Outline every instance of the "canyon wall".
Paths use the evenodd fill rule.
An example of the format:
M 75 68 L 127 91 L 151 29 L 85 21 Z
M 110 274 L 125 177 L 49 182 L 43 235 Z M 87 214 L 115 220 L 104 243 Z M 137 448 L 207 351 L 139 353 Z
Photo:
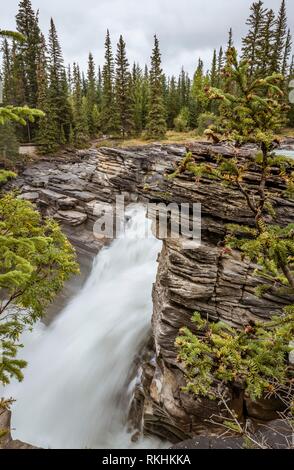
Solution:
M 167 239 L 163 241 L 163 248 L 159 258 L 158 274 L 153 290 L 154 307 L 152 321 L 153 339 L 144 353 L 139 372 L 140 380 L 137 386 L 130 415 L 135 426 L 146 433 L 156 434 L 176 442 L 208 430 L 207 420 L 213 413 L 220 413 L 217 402 L 194 398 L 182 392 L 181 388 L 185 383 L 183 372 L 176 358 L 175 340 L 181 327 L 188 326 L 193 329 L 190 318 L 195 310 L 214 320 L 221 319 L 236 327 L 241 327 L 251 320 L 261 319 L 265 320 L 278 313 L 293 300 L 270 290 L 261 299 L 255 295 L 255 288 L 264 281 L 254 273 L 257 267 L 243 260 L 238 252 L 229 255 L 224 249 L 223 242 L 227 223 L 252 224 L 252 216 L 241 194 L 233 188 L 221 185 L 215 181 L 205 178 L 197 182 L 189 173 L 172 180 L 167 178 L 186 153 L 187 147 L 180 145 L 153 145 L 123 149 L 102 148 L 82 151 L 52 159 L 43 159 L 27 168 L 13 184 L 20 189 L 22 198 L 32 201 L 44 215 L 50 215 L 60 222 L 79 252 L 95 253 L 106 241 L 93 237 L 93 228 L 100 202 L 114 203 L 117 195 L 124 194 L 127 202 L 202 203 L 202 243 L 200 248 L 189 250 L 182 248 L 181 240 Z M 275 400 L 254 402 L 246 397 L 238 390 L 228 392 L 232 405 L 240 417 L 247 416 L 262 419 L 274 419 L 281 404 Z M 276 212 L 276 222 L 283 225 L 294 221 L 294 203 L 283 196 L 284 184 L 277 174 L 269 180 L 269 189 Z M 202 143 L 189 144 L 189 149 L 199 162 L 213 162 L 212 155 L 221 155 L 229 158 L 236 155 L 237 151 L 225 146 Z M 258 176 L 254 169 L 245 176 L 245 180 L 256 191 Z M 238 151 L 239 158 L 250 159 L 255 149 L 249 147 Z

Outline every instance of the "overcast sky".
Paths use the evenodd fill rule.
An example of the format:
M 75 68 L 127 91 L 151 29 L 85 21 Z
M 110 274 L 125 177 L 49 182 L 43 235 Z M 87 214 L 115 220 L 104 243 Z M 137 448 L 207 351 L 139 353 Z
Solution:
M 210 64 L 213 49 L 227 43 L 227 32 L 232 25 L 236 44 L 240 46 L 240 39 L 246 31 L 245 23 L 252 0 L 32 0 L 33 7 L 40 10 L 40 22 L 42 30 L 47 35 L 50 17 L 54 18 L 62 47 L 66 63 L 77 61 L 85 68 L 88 53 L 92 50 L 97 64 L 103 64 L 105 31 L 109 28 L 113 44 L 117 42 L 119 34 L 123 34 L 127 45 L 129 62 L 138 61 L 142 64 L 148 63 L 153 42 L 153 34 L 157 34 L 160 40 L 164 70 L 169 74 L 178 74 L 182 65 L 188 72 L 193 73 L 199 56 L 203 57 L 206 67 Z M 1 0 L 1 29 L 14 28 L 17 9 L 19 0 Z M 288 15 L 290 28 L 294 31 L 294 0 L 288 0 Z M 280 0 L 265 0 L 265 5 L 277 11 L 280 5 Z

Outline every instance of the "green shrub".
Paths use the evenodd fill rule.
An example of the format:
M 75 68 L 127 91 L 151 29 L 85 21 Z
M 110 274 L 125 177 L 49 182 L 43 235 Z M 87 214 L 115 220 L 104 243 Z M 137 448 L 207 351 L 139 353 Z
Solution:
M 183 107 L 178 115 L 174 120 L 174 125 L 177 132 L 184 132 L 188 130 L 189 115 L 189 111 L 187 107 Z
M 294 306 L 286 308 L 284 314 L 280 317 L 275 317 L 268 323 L 252 323 L 245 327 L 243 331 L 236 330 L 223 322 L 215 323 L 202 319 L 199 313 L 195 314 L 193 318 L 195 333 L 191 332 L 188 328 L 182 328 L 176 342 L 178 350 L 178 358 L 184 367 L 187 383 L 184 391 L 211 398 L 215 398 L 213 391 L 213 385 L 220 382 L 229 385 L 237 385 L 245 390 L 253 399 L 260 398 L 265 392 L 274 393 L 276 387 L 286 383 L 288 378 L 287 355 L 290 349 L 289 344 L 293 338 L 294 330 Z
M 215 114 L 208 112 L 207 112 L 199 115 L 197 122 L 197 131 L 199 135 L 202 135 L 207 128 L 213 124 L 215 124 L 217 120 L 217 116 Z

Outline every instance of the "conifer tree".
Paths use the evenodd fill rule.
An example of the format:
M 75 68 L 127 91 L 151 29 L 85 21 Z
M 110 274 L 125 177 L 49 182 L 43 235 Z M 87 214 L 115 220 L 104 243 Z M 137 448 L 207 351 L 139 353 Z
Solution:
M 174 126 L 174 122 L 180 111 L 180 98 L 178 89 L 175 77 L 173 75 L 170 80 L 169 86 L 169 90 L 167 108 L 167 124 L 169 129 L 172 129 Z
M 144 75 L 142 81 L 142 87 L 141 91 L 142 97 L 142 129 L 145 129 L 147 126 L 148 116 L 149 112 L 150 98 L 150 81 L 148 67 L 146 64 L 144 70 Z
M 70 110 L 68 100 L 68 91 L 62 53 L 55 25 L 53 20 L 51 17 L 49 36 L 49 91 L 48 93 L 52 112 L 52 116 L 56 124 L 55 128 L 57 133 L 56 136 L 56 143 L 60 145 L 65 144 L 69 135 L 70 119 Z
M 12 57 L 10 47 L 7 38 L 3 39 L 2 52 L 2 88 L 3 98 L 4 104 L 13 104 L 12 89 L 11 85 L 12 77 L 12 69 L 11 71 L 12 63 L 11 65 Z
M 35 107 L 37 102 L 37 61 L 40 45 L 40 30 L 38 22 L 38 14 L 35 14 L 30 0 L 20 0 L 19 9 L 16 19 L 17 31 L 25 37 L 25 41 L 17 42 L 17 53 L 21 55 L 24 69 L 22 79 L 24 81 L 25 95 L 25 104 Z
M 41 46 L 39 50 L 37 65 L 37 79 L 38 87 L 37 104 L 38 108 L 44 111 L 45 116 L 40 120 L 37 133 L 36 140 L 40 147 L 41 153 L 46 154 L 55 152 L 58 148 L 57 137 L 58 132 L 57 127 L 57 117 L 54 112 L 54 108 L 50 105 L 49 94 L 49 89 L 47 67 L 47 49 L 45 39 L 43 35 L 41 35 Z
M 224 48 L 220 47 L 218 55 L 217 64 L 217 87 L 219 87 L 220 89 L 222 82 L 222 73 L 224 66 L 224 56 L 223 49 Z
M 231 27 L 229 31 L 228 41 L 227 50 L 231 49 L 233 46 L 234 45 L 233 40 L 233 31 Z
M 161 56 L 159 46 L 159 42 L 157 37 L 155 34 L 154 39 L 154 47 L 152 53 L 151 59 L 150 80 L 150 98 L 148 119 L 147 126 L 147 137 L 152 138 L 160 139 L 164 138 L 166 132 L 166 128 L 165 111 L 163 94 L 162 87 L 162 79 Z
M 97 100 L 96 102 L 97 97 L 96 92 L 97 87 L 96 83 L 95 66 L 93 56 L 90 52 L 88 61 L 87 84 L 87 107 L 88 127 L 90 136 L 95 137 L 98 127 L 97 104 Z
M 191 97 L 189 109 L 190 109 L 190 120 L 189 118 L 190 127 L 195 128 L 198 126 L 198 119 L 201 114 L 206 112 L 209 108 L 209 104 L 210 104 L 205 91 L 207 86 L 209 86 L 210 78 L 204 74 L 203 66 L 204 67 L 203 60 L 199 59 L 197 68 L 195 73 L 193 79 L 191 90 Z
M 289 69 L 289 59 L 291 54 L 292 46 L 292 36 L 289 28 L 288 30 L 287 37 L 286 39 L 284 53 L 282 67 L 281 72 L 286 79 Z
M 256 71 L 255 75 L 262 78 L 262 77 L 270 75 L 272 72 L 272 59 L 274 38 L 275 15 L 272 9 L 266 11 L 261 27 L 259 43 L 256 54 Z
M 217 56 L 216 49 L 214 49 L 212 64 L 210 74 L 210 80 L 211 86 L 215 87 L 217 84 Z
M 99 113 L 100 111 L 101 113 L 102 101 L 102 91 L 103 93 L 102 86 L 102 75 L 100 65 L 98 68 L 97 85 L 96 96 L 96 100 Z
M 80 70 L 78 65 L 74 64 L 73 67 L 73 106 L 74 128 L 74 140 L 77 145 L 83 144 L 88 138 L 89 131 L 88 127 L 87 104 L 84 96 L 83 98 L 82 81 Z
M 132 85 L 133 109 L 134 132 L 136 135 L 140 135 L 143 129 L 142 118 L 142 94 L 143 76 L 142 71 L 139 64 L 133 63 L 132 74 L 131 81 L 132 79 Z
M 127 135 L 131 135 L 134 129 L 134 99 L 132 87 L 132 78 L 129 69 L 129 63 L 126 54 L 126 46 L 122 36 L 120 36 L 119 41 L 117 45 L 116 64 L 115 93 L 118 115 L 119 129 L 124 139 Z
M 287 21 L 286 4 L 285 0 L 282 0 L 280 8 L 276 22 L 274 34 L 273 52 L 272 59 L 272 72 L 281 72 L 283 64 L 285 45 L 286 40 L 287 36 Z
M 102 96 L 101 119 L 101 129 L 103 133 L 108 134 L 116 134 L 118 131 L 118 123 L 117 110 L 115 101 L 114 84 L 114 60 L 113 58 L 111 42 L 109 30 L 107 30 L 106 38 L 105 43 L 105 61 L 102 73 Z
M 249 27 L 249 31 L 247 35 L 243 40 L 243 46 L 242 50 L 243 54 L 243 58 L 249 62 L 249 73 L 252 77 L 256 69 L 256 64 L 259 47 L 260 49 L 261 33 L 264 21 L 265 13 L 266 11 L 263 6 L 263 1 L 259 0 L 259 1 L 253 3 L 251 7 L 250 6 L 251 14 L 245 24 Z

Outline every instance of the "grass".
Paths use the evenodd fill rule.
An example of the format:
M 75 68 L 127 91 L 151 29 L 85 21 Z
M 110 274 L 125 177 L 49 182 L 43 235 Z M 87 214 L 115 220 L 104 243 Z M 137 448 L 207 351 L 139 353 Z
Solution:
M 180 143 L 186 143 L 191 142 L 197 140 L 201 140 L 206 141 L 206 138 L 204 136 L 200 136 L 194 131 L 185 132 L 167 131 L 165 139 L 158 141 L 151 140 L 141 137 L 129 139 L 115 139 L 117 138 L 109 139 L 102 140 L 96 143 L 96 148 L 105 147 L 120 147 L 122 148 L 149 145 L 153 143 L 167 144 Z

